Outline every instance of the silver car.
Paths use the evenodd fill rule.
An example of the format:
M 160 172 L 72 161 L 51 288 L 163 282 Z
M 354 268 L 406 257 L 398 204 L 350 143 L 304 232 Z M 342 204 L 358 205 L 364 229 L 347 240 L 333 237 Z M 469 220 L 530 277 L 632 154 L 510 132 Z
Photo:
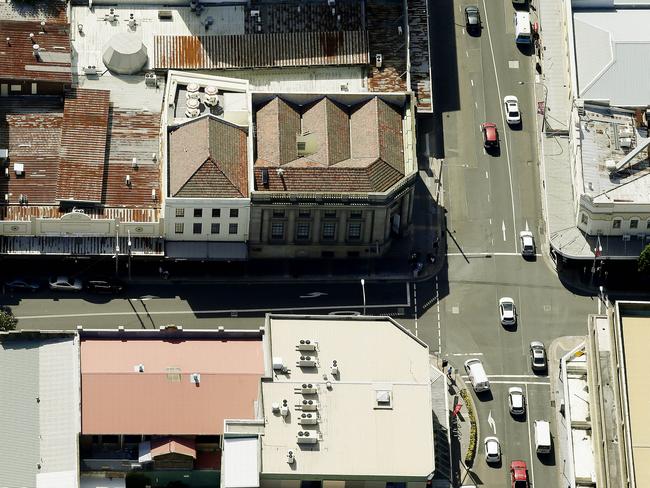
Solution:
M 523 391 L 521 387 L 510 387 L 508 391 L 508 400 L 509 410 L 512 415 L 524 415 L 525 411 L 525 399 Z
M 81 280 L 77 279 L 73 279 L 69 277 L 65 276 L 59 276 L 50 278 L 49 283 L 49 287 L 53 290 L 76 291 L 80 291 L 83 289 Z
M 539 341 L 532 341 L 530 344 L 530 348 L 531 366 L 534 371 L 543 371 L 547 369 L 547 359 L 546 354 L 545 347 L 543 343 Z
M 510 326 L 516 324 L 516 310 L 513 298 L 507 297 L 503 297 L 499 299 L 499 311 L 501 324 L 506 326 Z
M 499 463 L 501 459 L 501 450 L 499 441 L 497 437 L 492 436 L 484 438 L 485 458 L 487 463 Z

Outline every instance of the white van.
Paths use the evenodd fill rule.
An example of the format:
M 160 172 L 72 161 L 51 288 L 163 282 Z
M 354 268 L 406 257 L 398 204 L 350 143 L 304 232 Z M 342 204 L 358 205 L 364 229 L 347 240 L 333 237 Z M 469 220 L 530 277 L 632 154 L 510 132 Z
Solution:
M 546 454 L 551 452 L 551 438 L 550 427 L 549 422 L 542 420 L 535 420 L 534 425 L 534 435 L 536 450 L 537 453 L 542 454 Z
M 472 358 L 464 362 L 465 369 L 468 375 L 473 388 L 476 393 L 490 390 L 490 384 L 480 359 Z
M 516 44 L 529 44 L 532 42 L 532 38 L 530 18 L 530 14 L 527 12 L 517 11 L 514 15 L 515 39 Z

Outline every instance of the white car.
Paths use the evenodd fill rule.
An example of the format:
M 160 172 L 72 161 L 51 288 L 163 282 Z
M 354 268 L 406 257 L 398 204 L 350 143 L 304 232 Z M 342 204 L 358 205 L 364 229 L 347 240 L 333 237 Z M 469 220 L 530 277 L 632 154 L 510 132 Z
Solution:
M 496 463 L 500 462 L 501 458 L 501 450 L 499 441 L 497 437 L 492 436 L 484 438 L 485 454 L 485 458 L 487 463 Z
M 80 291 L 82 290 L 82 284 L 81 280 L 77 279 L 73 279 L 65 276 L 59 276 L 50 278 L 49 283 L 50 289 L 55 290 Z
M 525 411 L 525 399 L 524 394 L 522 388 L 518 387 L 510 387 L 508 391 L 508 401 L 510 413 L 513 415 L 524 415 Z
M 532 341 L 530 344 L 530 348 L 531 366 L 534 371 L 545 371 L 547 368 L 547 358 L 544 344 L 539 341 Z
M 521 231 L 520 236 L 521 250 L 522 256 L 535 256 L 535 245 L 533 236 L 532 232 L 528 231 Z
M 512 125 L 521 124 L 521 114 L 519 108 L 517 96 L 509 95 L 504 98 L 504 104 L 506 116 L 506 120 L 508 124 Z
M 503 297 L 499 299 L 499 312 L 500 316 L 501 324 L 507 326 L 516 324 L 516 310 L 513 298 L 507 297 Z

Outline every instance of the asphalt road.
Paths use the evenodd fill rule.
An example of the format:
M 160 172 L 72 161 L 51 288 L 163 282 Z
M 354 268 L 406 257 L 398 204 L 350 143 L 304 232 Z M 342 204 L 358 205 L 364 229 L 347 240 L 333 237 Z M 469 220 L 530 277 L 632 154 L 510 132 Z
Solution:
M 514 43 L 513 6 L 509 0 L 444 0 L 438 3 L 434 25 L 435 64 L 437 71 L 438 122 L 442 125 L 442 139 L 438 145 L 438 157 L 443 159 L 443 203 L 447 211 L 448 247 L 447 267 L 429 287 L 418 285 L 418 296 L 439 296 L 419 320 L 419 335 L 463 372 L 463 362 L 470 357 L 480 358 L 492 383 L 492 395 L 479 399 L 475 397 L 480 426 L 479 450 L 473 469 L 474 484 L 465 478 L 465 483 L 489 486 L 509 486 L 509 468 L 511 461 L 518 459 L 527 461 L 532 486 L 558 486 L 561 468 L 555 464 L 556 454 L 541 459 L 535 454 L 532 426 L 534 419 L 550 420 L 554 431 L 549 382 L 546 376 L 533 374 L 530 367 L 528 346 L 531 340 L 541 340 L 547 345 L 558 336 L 586 334 L 587 314 L 597 312 L 597 303 L 593 298 L 574 295 L 561 285 L 549 259 L 541 255 L 545 240 L 539 181 L 532 56 Z M 525 422 L 514 420 L 507 410 L 507 388 L 521 385 L 527 395 L 529 409 Z M 503 463 L 497 467 L 488 467 L 484 460 L 483 438 L 493 433 L 489 418 L 493 420 L 503 450 Z M 497 304 L 502 296 L 512 297 L 518 306 L 518 326 L 509 330 L 500 325 Z M 505 95 L 518 96 L 523 122 L 520 128 L 509 128 L 505 121 L 502 102 Z M 484 26 L 480 36 L 472 37 L 464 29 L 464 6 L 478 3 Z M 480 124 L 487 121 L 497 124 L 500 138 L 500 151 L 487 155 L 483 148 Z M 540 255 L 527 262 L 520 255 L 519 232 L 527 228 L 533 231 Z M 452 34 L 447 26 L 454 26 Z

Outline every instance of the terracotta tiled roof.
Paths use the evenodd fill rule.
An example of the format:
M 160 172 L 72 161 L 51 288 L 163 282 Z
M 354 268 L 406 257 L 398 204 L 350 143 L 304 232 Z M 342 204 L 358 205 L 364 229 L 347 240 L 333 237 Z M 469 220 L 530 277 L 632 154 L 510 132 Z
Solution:
M 172 438 L 156 439 L 151 441 L 151 457 L 154 458 L 162 455 L 171 454 L 180 454 L 191 457 L 195 459 L 197 455 L 195 441 L 190 439 L 186 439 L 175 437 L 171 437 Z
M 57 200 L 101 202 L 102 196 L 102 186 L 105 166 L 110 92 L 105 90 L 97 90 L 77 89 L 66 94 L 63 118 L 63 129 L 61 141 L 61 156 L 57 186 Z
M 17 80 L 58 82 L 67 84 L 72 83 L 70 49 L 69 24 L 58 21 L 46 23 L 45 31 L 41 30 L 40 21 L 0 21 L 0 33 L 2 33 L 2 47 L 0 51 L 0 78 Z M 38 59 L 34 55 L 34 43 L 40 46 Z M 33 41 L 30 37 L 30 33 L 34 34 Z M 7 44 L 5 37 L 10 39 Z
M 264 354 L 261 340 L 201 340 L 197 339 L 177 340 L 133 339 L 116 340 L 110 339 L 84 339 L 81 343 L 81 380 L 82 434 L 116 434 L 223 435 L 224 419 L 251 419 L 255 417 L 255 403 L 258 399 L 260 379 L 264 372 Z M 189 379 L 194 372 L 200 374 L 198 386 Z M 145 371 L 137 372 L 141 363 Z
M 361 29 L 356 31 L 322 32 L 305 32 L 241 35 L 207 36 L 154 36 L 154 69 L 209 69 L 287 67 L 329 65 L 350 65 L 369 64 L 367 33 Z
M 247 167 L 248 163 L 247 142 L 247 134 L 244 129 L 212 116 L 206 116 L 185 124 L 170 133 L 170 195 L 176 197 L 192 197 L 231 198 L 246 197 L 248 193 L 248 184 Z
M 399 111 L 376 96 L 352 108 L 342 107 L 326 97 L 301 110 L 276 97 L 256 111 L 256 127 L 258 159 L 255 164 L 255 186 L 257 191 L 328 192 L 381 192 L 387 190 L 404 176 L 402 117 Z M 301 116 L 303 134 L 308 133 L 316 142 L 316 152 L 299 158 L 292 145 L 296 143 L 296 133 L 301 127 Z

